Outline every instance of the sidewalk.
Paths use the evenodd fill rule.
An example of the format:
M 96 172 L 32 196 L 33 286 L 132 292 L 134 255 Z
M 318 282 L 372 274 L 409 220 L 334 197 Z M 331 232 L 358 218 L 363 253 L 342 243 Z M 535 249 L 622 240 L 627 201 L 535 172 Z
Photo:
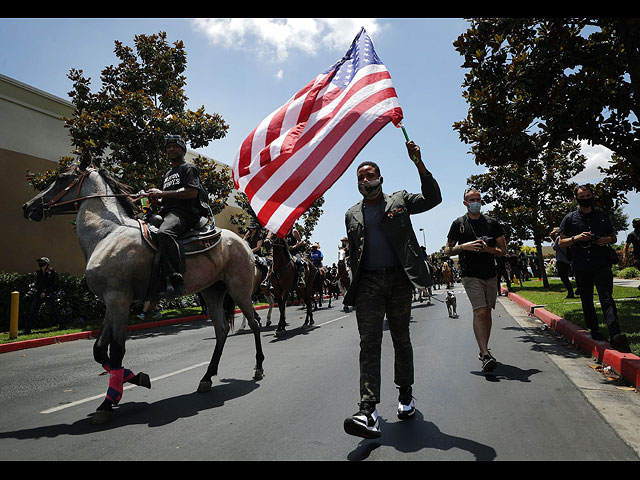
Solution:
M 511 300 L 525 309 L 532 316 L 536 317 L 551 328 L 564 336 L 568 341 L 579 346 L 582 351 L 592 356 L 599 361 L 609 366 L 627 381 L 636 388 L 640 388 L 640 357 L 630 353 L 622 353 L 611 348 L 608 342 L 592 340 L 588 331 L 544 309 L 543 306 L 537 305 L 512 292 L 507 292 L 506 288 L 502 288 L 502 292 Z M 640 280 L 613 279 L 615 285 L 638 287 Z

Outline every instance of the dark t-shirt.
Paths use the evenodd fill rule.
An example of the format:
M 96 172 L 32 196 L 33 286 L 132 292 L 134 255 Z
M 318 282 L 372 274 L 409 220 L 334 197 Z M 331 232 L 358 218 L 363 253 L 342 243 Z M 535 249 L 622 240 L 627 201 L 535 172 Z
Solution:
M 465 215 L 453 221 L 448 234 L 448 240 L 461 244 L 476 240 L 484 236 L 487 237 L 497 238 L 504 235 L 504 228 L 496 219 L 482 214 L 479 219 L 474 220 Z M 483 279 L 487 279 L 496 276 L 496 266 L 493 254 L 486 252 L 479 252 L 463 251 L 459 253 L 459 265 L 461 269 L 461 275 L 464 277 L 474 277 Z
M 588 214 L 583 213 L 579 208 L 564 217 L 559 227 L 559 232 L 567 237 L 571 237 L 584 232 L 590 231 L 599 237 L 606 236 L 613 232 L 614 230 L 608 215 L 600 210 L 594 209 Z M 575 244 L 570 247 L 572 255 L 572 268 L 574 271 L 594 270 L 604 266 L 610 264 L 605 253 L 605 247 L 599 246 L 593 241 L 584 241 L 580 242 L 576 241 Z
M 627 244 L 631 244 L 633 247 L 633 253 L 636 264 L 640 264 L 640 235 L 637 231 L 632 231 L 628 236 L 626 242 Z
M 163 190 L 174 191 L 184 187 L 190 187 L 198 189 L 198 196 L 192 199 L 177 199 L 163 198 L 161 214 L 170 211 L 174 212 L 184 217 L 189 221 L 197 221 L 200 217 L 209 215 L 206 200 L 206 194 L 202 185 L 197 167 L 193 164 L 184 162 L 178 166 L 171 169 L 165 176 L 163 186 Z

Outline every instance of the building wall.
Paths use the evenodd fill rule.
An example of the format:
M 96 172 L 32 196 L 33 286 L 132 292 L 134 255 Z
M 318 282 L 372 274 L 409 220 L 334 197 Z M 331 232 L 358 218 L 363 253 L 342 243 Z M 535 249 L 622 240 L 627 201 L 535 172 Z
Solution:
M 0 217 L 3 225 L 0 237 L 0 272 L 28 273 L 37 270 L 36 258 L 48 256 L 57 272 L 80 275 L 84 272 L 85 260 L 80 249 L 73 223 L 75 215 L 62 215 L 50 217 L 40 222 L 27 221 L 23 216 L 22 205 L 39 193 L 28 185 L 26 176 L 27 170 L 38 172 L 54 169 L 60 157 L 70 155 L 72 145 L 63 118 L 73 115 L 73 105 L 69 102 L 0 74 Z M 237 206 L 231 205 L 214 218 L 218 227 L 237 230 L 229 221 L 230 214 L 241 212 Z M 188 152 L 187 158 L 194 156 L 194 152 Z

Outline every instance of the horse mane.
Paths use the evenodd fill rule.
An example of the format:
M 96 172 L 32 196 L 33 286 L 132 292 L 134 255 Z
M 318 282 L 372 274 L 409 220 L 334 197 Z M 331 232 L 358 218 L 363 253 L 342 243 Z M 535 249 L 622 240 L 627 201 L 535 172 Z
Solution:
M 110 188 L 115 194 L 119 194 L 130 195 L 134 193 L 132 187 L 122 183 L 109 171 L 103 168 L 97 169 L 97 171 Z M 136 213 L 136 207 L 131 197 L 127 196 L 119 196 L 114 198 L 123 206 L 128 215 L 133 218 Z

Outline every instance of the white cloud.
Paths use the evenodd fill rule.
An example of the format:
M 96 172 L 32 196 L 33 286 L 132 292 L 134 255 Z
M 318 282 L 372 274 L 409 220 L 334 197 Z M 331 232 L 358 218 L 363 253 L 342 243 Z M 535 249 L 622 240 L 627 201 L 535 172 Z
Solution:
M 279 19 L 257 18 L 200 18 L 193 21 L 195 29 L 204 33 L 212 44 L 226 48 L 253 52 L 266 59 L 271 59 L 281 63 L 286 60 L 291 52 L 298 51 L 314 56 L 320 48 L 335 50 L 346 50 L 362 26 L 372 38 L 382 27 L 375 18 L 362 19 L 347 18 L 327 19 L 299 18 Z
M 598 167 L 607 167 L 611 159 L 612 151 L 604 146 L 598 145 L 589 145 L 587 141 L 580 141 L 581 148 L 581 152 L 587 159 L 584 170 L 573 178 L 572 180 L 578 183 L 597 183 L 605 177 Z

